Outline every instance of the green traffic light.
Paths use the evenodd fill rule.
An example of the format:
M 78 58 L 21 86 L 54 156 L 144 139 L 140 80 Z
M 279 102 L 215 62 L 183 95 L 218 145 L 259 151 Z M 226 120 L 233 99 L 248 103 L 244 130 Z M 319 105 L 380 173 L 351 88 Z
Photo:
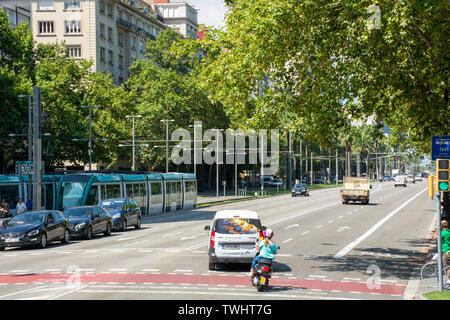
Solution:
M 440 183 L 439 181 L 439 190 L 444 191 L 448 191 L 449 189 L 449 183 L 445 181 L 441 181 Z

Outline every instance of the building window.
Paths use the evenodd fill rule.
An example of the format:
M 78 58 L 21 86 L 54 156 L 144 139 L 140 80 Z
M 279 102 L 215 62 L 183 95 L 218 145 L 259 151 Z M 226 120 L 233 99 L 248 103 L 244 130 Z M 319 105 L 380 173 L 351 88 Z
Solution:
M 132 49 L 136 49 L 136 40 L 135 36 L 131 36 L 130 39 L 131 50 Z
M 113 40 L 113 29 L 110 27 L 108 27 L 108 40 L 112 42 Z
M 102 48 L 101 46 L 100 51 L 100 60 L 104 62 L 106 61 L 106 59 L 105 48 Z
M 108 63 L 111 65 L 113 65 L 113 51 L 109 50 L 108 51 Z
M 39 34 L 54 34 L 54 22 L 52 21 L 40 21 L 39 23 L 38 21 L 39 30 Z
M 100 1 L 99 4 L 99 10 L 100 14 L 103 14 L 104 16 L 105 12 L 105 3 L 104 1 Z
M 123 56 L 121 55 L 118 56 L 119 60 L 119 69 L 123 69 Z
M 107 16 L 109 17 L 113 17 L 113 6 L 111 4 L 107 4 Z
M 65 30 L 66 34 L 77 34 L 81 33 L 80 21 L 75 21 L 65 21 Z
M 81 7 L 81 1 L 79 0 L 65 0 L 65 8 L 68 9 L 80 9 Z
M 81 46 L 67 46 L 66 49 L 66 53 L 67 57 L 72 58 L 81 58 Z
M 120 47 L 123 47 L 123 35 L 122 33 L 118 33 L 118 43 Z
M 38 9 L 41 10 L 53 10 L 54 8 L 53 4 L 53 0 L 39 0 L 38 5 Z
M 101 23 L 100 26 L 100 37 L 104 39 L 105 37 L 105 25 Z

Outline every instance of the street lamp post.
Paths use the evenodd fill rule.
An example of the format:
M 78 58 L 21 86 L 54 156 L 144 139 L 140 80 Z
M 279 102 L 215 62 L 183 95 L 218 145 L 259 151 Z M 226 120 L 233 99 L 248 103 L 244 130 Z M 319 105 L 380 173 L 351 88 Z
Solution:
M 140 115 L 127 115 L 126 118 L 131 118 L 133 119 L 132 130 L 132 171 L 136 171 L 135 164 L 135 119 L 138 118 L 142 118 L 142 116 Z
M 89 171 L 91 171 L 92 157 L 92 108 L 99 108 L 99 106 L 91 105 L 87 106 L 81 106 L 81 108 L 89 108 Z
M 165 120 L 160 120 L 161 122 L 165 122 L 166 126 L 166 173 L 168 173 L 168 161 L 169 157 L 168 152 L 168 137 L 169 133 L 168 126 L 169 122 L 173 122 L 175 121 L 171 119 L 167 119 Z

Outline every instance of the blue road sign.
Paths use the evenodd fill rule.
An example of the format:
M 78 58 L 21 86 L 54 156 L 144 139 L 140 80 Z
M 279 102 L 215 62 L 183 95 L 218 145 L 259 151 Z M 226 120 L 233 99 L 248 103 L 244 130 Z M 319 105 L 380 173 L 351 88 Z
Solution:
M 432 139 L 432 160 L 441 159 L 450 159 L 450 136 L 438 137 L 440 136 L 433 136 Z

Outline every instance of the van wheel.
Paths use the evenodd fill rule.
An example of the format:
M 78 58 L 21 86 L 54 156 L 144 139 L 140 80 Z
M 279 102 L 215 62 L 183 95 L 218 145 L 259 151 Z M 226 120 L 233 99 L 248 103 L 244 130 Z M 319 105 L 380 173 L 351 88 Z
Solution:
M 121 231 L 125 231 L 127 228 L 127 221 L 124 219 L 122 223 L 121 230 Z
M 135 229 L 140 229 L 141 227 L 141 218 L 138 218 L 137 224 L 135 225 Z
M 209 262 L 208 267 L 209 270 L 215 270 L 216 268 L 216 264 L 212 262 Z

